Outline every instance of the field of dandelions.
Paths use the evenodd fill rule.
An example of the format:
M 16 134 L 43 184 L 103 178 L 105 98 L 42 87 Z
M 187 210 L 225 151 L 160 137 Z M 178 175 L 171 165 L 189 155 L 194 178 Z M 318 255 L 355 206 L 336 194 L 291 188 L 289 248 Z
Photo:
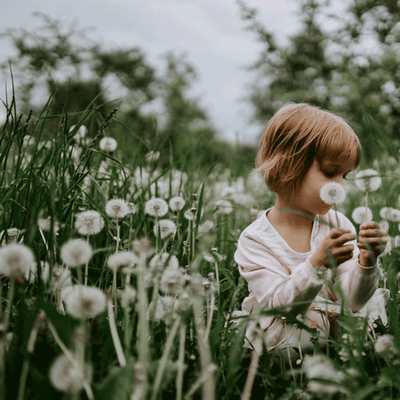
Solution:
M 257 172 L 248 170 L 240 177 L 233 177 L 229 170 L 217 164 L 206 173 L 194 170 L 189 174 L 174 167 L 159 169 L 157 148 L 139 152 L 132 148 L 132 161 L 124 166 L 120 161 L 118 144 L 112 136 L 112 117 L 108 116 L 90 132 L 92 114 L 83 112 L 78 123 L 70 127 L 67 115 L 55 118 L 43 113 L 38 119 L 27 122 L 26 116 L 19 117 L 14 106 L 8 109 L 7 119 L 1 128 L 0 149 L 0 298 L 0 398 L 9 400 L 36 399 L 204 399 L 260 399 L 312 399 L 316 398 L 387 399 L 400 397 L 399 273 L 400 269 L 400 153 L 392 148 L 374 159 L 364 160 L 360 174 L 351 173 L 345 183 L 346 196 L 334 187 L 326 189 L 324 196 L 351 219 L 356 227 L 371 215 L 388 231 L 390 238 L 386 251 L 380 258 L 380 286 L 383 296 L 367 318 L 341 315 L 341 342 L 331 341 L 325 352 L 316 345 L 314 355 L 301 356 L 289 365 L 270 366 L 267 351 L 258 362 L 244 345 L 246 326 L 255 321 L 239 312 L 247 287 L 233 258 L 240 232 L 262 212 L 274 204 L 274 195 L 269 192 Z M 312 333 L 314 341 L 318 341 L 317 331 L 297 318 L 275 308 L 264 313 L 277 313 Z

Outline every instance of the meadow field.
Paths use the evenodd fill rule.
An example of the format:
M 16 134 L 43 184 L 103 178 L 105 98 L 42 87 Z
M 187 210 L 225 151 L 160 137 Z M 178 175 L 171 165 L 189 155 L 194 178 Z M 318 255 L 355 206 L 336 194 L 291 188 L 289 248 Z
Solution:
M 101 118 L 91 109 L 78 114 L 78 122 L 72 125 L 68 114 L 50 115 L 46 106 L 39 117 L 20 115 L 13 100 L 7 107 L 7 117 L 1 129 L 0 146 L 0 314 L 0 400 L 42 399 L 152 399 L 249 399 L 252 391 L 254 399 L 394 399 L 400 396 L 399 270 L 400 266 L 400 152 L 381 136 L 373 154 L 363 159 L 358 170 L 374 169 L 383 180 L 377 190 L 364 192 L 355 183 L 353 171 L 345 182 L 346 200 L 337 207 L 358 227 L 360 222 L 353 211 L 368 204 L 374 219 L 387 229 L 390 240 L 385 252 L 380 258 L 380 287 L 387 295 L 385 308 L 376 319 L 372 313 L 369 318 L 340 315 L 342 334 L 340 342 L 332 341 L 323 353 L 316 344 L 314 355 L 302 355 L 287 366 L 270 366 L 267 351 L 259 361 L 244 347 L 246 326 L 258 318 L 240 316 L 241 302 L 248 292 L 233 257 L 240 232 L 274 202 L 274 194 L 269 192 L 258 172 L 247 169 L 239 176 L 217 162 L 206 170 L 189 158 L 185 168 L 178 170 L 172 158 L 169 166 L 159 166 L 159 150 L 148 145 L 130 149 L 130 162 L 121 161 L 120 148 L 112 133 L 118 118 L 111 114 Z M 290 314 L 275 308 L 264 313 L 283 316 L 314 335 L 317 343 L 317 331 Z

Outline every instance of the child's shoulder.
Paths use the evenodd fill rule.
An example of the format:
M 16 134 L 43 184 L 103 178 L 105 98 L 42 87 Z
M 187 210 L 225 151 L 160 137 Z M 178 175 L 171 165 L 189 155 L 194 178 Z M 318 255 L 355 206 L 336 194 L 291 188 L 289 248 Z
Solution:
M 266 235 L 270 234 L 271 228 L 271 226 L 266 216 L 266 214 L 268 210 L 266 210 L 255 220 L 242 231 L 241 236 L 242 237 L 254 237 L 254 236 L 258 237 L 262 237 Z

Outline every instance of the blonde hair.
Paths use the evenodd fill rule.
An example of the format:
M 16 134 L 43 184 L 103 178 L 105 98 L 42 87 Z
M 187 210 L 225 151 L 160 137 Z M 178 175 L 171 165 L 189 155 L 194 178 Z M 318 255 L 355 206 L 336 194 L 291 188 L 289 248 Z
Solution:
M 358 166 L 360 160 L 361 146 L 359 139 L 353 130 L 344 119 L 331 113 L 306 104 L 291 104 L 281 108 L 270 120 L 263 134 L 259 151 L 257 156 L 256 169 L 262 174 L 269 189 L 274 192 L 286 192 L 293 195 L 311 166 L 315 158 L 320 162 L 324 159 L 347 162 L 356 149 L 357 156 L 353 170 Z

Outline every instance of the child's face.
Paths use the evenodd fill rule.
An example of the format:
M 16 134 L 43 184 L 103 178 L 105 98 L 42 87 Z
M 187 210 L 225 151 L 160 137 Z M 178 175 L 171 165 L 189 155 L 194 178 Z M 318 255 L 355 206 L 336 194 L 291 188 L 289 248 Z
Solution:
M 296 195 L 293 198 L 293 205 L 296 205 L 298 209 L 313 215 L 324 215 L 334 206 L 324 202 L 320 197 L 320 190 L 323 185 L 329 182 L 336 182 L 343 185 L 343 180 L 349 172 L 353 169 L 356 159 L 351 157 L 347 162 L 327 160 L 319 162 L 315 159 L 312 165 L 303 180 Z

